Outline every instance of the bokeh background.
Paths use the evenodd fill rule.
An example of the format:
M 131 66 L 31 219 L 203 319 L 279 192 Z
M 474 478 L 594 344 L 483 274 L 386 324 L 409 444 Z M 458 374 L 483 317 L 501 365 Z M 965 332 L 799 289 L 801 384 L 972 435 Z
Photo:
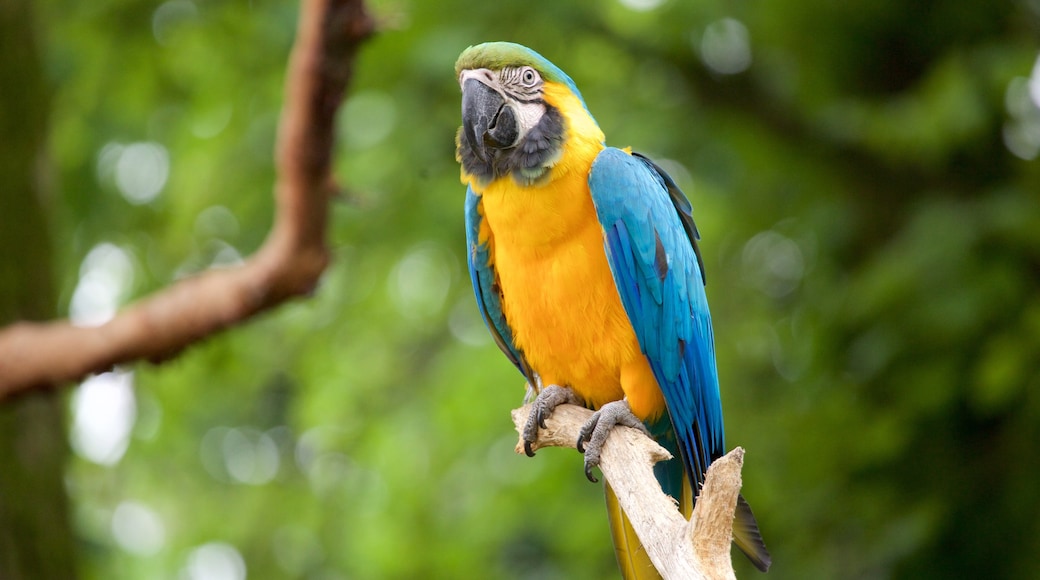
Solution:
M 548 449 L 532 459 L 516 455 L 509 412 L 523 397 L 523 380 L 489 340 L 473 302 L 464 260 L 463 191 L 453 156 L 460 101 L 452 64 L 462 48 L 486 40 L 513 40 L 533 47 L 572 75 L 612 145 L 633 147 L 659 160 L 691 197 L 703 242 L 730 446 L 746 447 L 745 488 L 775 559 L 770 578 L 1040 578 L 1040 2 L 1033 0 L 770 2 L 611 0 L 583 2 L 372 0 L 382 30 L 362 51 L 351 92 L 340 117 L 336 170 L 345 189 L 331 228 L 335 259 L 316 294 L 200 344 L 163 366 L 135 365 L 85 380 L 62 402 L 72 451 L 64 477 L 75 527 L 77 568 L 84 578 L 171 578 L 191 580 L 401 578 L 616 578 L 600 487 L 586 482 L 577 453 Z M 103 322 L 119 307 L 194 271 L 236 263 L 259 247 L 272 221 L 272 148 L 298 6 L 269 0 L 47 0 L 35 3 L 22 28 L 34 32 L 39 59 L 18 63 L 46 88 L 33 103 L 48 120 L 49 240 L 38 266 L 55 275 L 57 291 L 48 308 L 83 324 Z M 22 218 L 7 210 L 0 225 L 12 232 Z M 8 97 L 36 85 L 7 82 Z M 739 576 L 758 575 L 736 554 Z

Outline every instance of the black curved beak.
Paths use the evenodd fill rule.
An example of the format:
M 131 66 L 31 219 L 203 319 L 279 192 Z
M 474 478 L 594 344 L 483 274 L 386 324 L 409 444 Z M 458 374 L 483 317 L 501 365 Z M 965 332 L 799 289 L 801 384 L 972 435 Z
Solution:
M 513 109 L 497 91 L 476 79 L 470 78 L 463 83 L 462 110 L 462 117 L 464 133 L 474 153 L 483 161 L 488 161 L 488 148 L 502 149 L 514 146 L 519 139 L 519 122 Z

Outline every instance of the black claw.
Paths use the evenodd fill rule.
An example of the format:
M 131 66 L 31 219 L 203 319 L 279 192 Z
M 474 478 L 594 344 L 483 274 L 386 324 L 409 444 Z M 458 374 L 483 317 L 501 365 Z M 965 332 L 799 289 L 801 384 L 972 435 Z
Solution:
M 632 414 L 627 402 L 623 401 L 618 401 L 605 405 L 590 416 L 581 429 L 575 447 L 585 455 L 584 472 L 589 481 L 595 483 L 599 481 L 592 473 L 592 468 L 599 466 L 600 453 L 610 431 L 618 426 L 627 426 L 641 430 L 648 434 L 644 425 Z
M 585 474 L 588 480 L 593 483 L 598 483 L 599 480 L 592 474 L 592 465 L 586 463 L 584 468 Z
M 569 388 L 553 385 L 549 385 L 541 390 L 536 397 L 533 406 L 532 413 L 528 418 L 522 433 L 525 454 L 532 458 L 535 454 L 532 445 L 538 440 L 538 429 L 547 429 L 546 421 L 552 415 L 553 411 L 558 405 L 568 403 L 581 403 Z

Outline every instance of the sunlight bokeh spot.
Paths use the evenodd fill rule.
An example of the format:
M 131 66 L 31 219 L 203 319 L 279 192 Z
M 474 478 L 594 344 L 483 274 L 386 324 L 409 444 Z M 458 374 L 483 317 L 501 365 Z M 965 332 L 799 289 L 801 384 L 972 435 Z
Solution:
M 156 512 L 149 507 L 139 502 L 127 500 L 120 503 L 113 512 L 111 525 L 113 537 L 119 546 L 128 552 L 142 556 L 149 556 L 158 553 L 166 543 L 166 531 L 162 520 Z
M 234 238 L 239 234 L 240 226 L 238 218 L 230 209 L 222 205 L 213 205 L 199 212 L 194 223 L 194 227 L 196 235 L 203 238 Z
M 334 491 L 354 468 L 353 461 L 343 453 L 335 450 L 334 440 L 340 436 L 341 430 L 335 427 L 325 426 L 317 426 L 306 431 L 297 440 L 294 453 L 298 468 L 307 477 L 312 489 L 319 495 Z
M 1005 94 L 1005 105 L 1010 118 L 1005 122 L 1002 133 L 1005 146 L 1012 154 L 1027 161 L 1035 159 L 1040 153 L 1040 57 L 1038 57 L 1029 78 L 1019 76 L 1012 79 L 1008 84 Z
M 152 18 L 152 28 L 155 39 L 161 45 L 166 45 L 170 42 L 173 32 L 181 25 L 196 18 L 198 14 L 198 10 L 194 2 L 190 0 L 168 0 L 155 9 Z
M 1029 89 L 1029 93 L 1035 107 L 1040 108 L 1040 56 L 1038 56 L 1031 73 L 1028 84 Z
M 1007 122 L 1003 128 L 1002 134 L 1005 147 L 1013 154 L 1021 159 L 1028 161 L 1035 159 L 1040 151 L 1040 123 L 1025 123 Z
M 749 32 L 742 22 L 732 18 L 723 18 L 708 25 L 705 29 L 699 44 L 699 53 L 702 60 L 711 70 L 719 74 L 728 75 L 736 74 L 744 71 L 751 65 L 752 57 Z
M 323 496 L 343 488 L 345 480 L 356 470 L 354 464 L 348 456 L 339 452 L 326 452 L 318 455 L 309 463 L 306 474 L 312 490 L 318 495 Z
M 277 474 L 280 462 L 277 445 L 269 435 L 253 429 L 230 429 L 225 433 L 221 444 L 226 472 L 236 482 L 252 485 L 262 485 L 272 480 Z
M 336 428 L 322 426 L 318 426 L 311 428 L 300 435 L 297 440 L 294 450 L 294 456 L 297 466 L 301 472 L 306 474 L 312 466 L 319 454 L 323 452 L 327 439 L 331 438 Z
M 338 125 L 340 134 L 346 146 L 357 149 L 369 148 L 382 142 L 392 131 L 395 125 L 397 113 L 393 99 L 387 94 L 373 90 L 358 92 L 346 101 L 341 112 Z
M 231 481 L 225 466 L 223 449 L 222 448 L 225 437 L 232 429 L 222 426 L 210 428 L 202 437 L 199 448 L 199 459 L 207 473 L 217 481 L 226 482 Z
M 666 0 L 619 0 L 620 4 L 632 10 L 641 12 L 648 11 L 655 9 L 662 5 Z
M 133 372 L 114 371 L 93 376 L 84 381 L 74 393 L 72 399 L 73 422 L 70 436 L 72 447 L 78 455 L 96 464 L 110 466 L 116 464 L 123 456 L 128 446 L 130 434 L 136 418 L 136 407 L 133 389 Z
M 115 182 L 120 192 L 129 203 L 140 205 L 153 201 L 159 194 L 167 182 L 170 165 L 167 149 L 156 142 L 139 142 L 124 146 L 115 165 Z
M 97 155 L 96 164 L 96 170 L 99 182 L 106 184 L 110 183 L 114 180 L 115 168 L 118 161 L 122 154 L 125 146 L 120 143 L 116 142 L 110 142 L 102 146 Z
M 244 559 L 237 549 L 227 543 L 219 542 L 211 542 L 195 548 L 188 557 L 183 576 L 188 580 L 245 580 L 247 571 Z
M 222 240 L 212 240 L 208 245 L 207 249 L 211 255 L 210 263 L 210 267 L 215 268 L 224 268 L 242 265 L 244 263 L 244 259 L 239 251 L 233 246 Z
M 80 278 L 70 300 L 69 315 L 71 322 L 78 326 L 95 326 L 103 324 L 113 317 L 132 286 L 134 275 L 133 265 L 127 253 L 118 246 L 106 242 L 97 245 L 87 254 L 80 266 Z
M 455 264 L 451 255 L 438 245 L 431 243 L 422 243 L 409 250 L 396 266 L 391 274 L 389 288 L 392 299 L 400 312 L 407 318 L 425 318 L 438 313 L 443 306 L 451 286 Z
M 744 246 L 742 256 L 744 278 L 758 289 L 775 298 L 783 297 L 797 288 L 805 272 L 805 261 L 803 253 L 798 244 L 789 238 L 773 230 L 768 230 L 754 236 Z

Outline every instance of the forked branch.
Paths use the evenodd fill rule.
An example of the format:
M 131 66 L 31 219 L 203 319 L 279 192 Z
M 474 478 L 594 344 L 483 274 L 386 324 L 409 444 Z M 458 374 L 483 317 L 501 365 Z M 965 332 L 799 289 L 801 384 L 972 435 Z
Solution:
M 740 488 L 744 450 L 739 447 L 712 463 L 707 473 L 705 484 L 698 497 L 691 519 L 687 521 L 679 511 L 675 502 L 663 492 L 653 473 L 652 464 L 671 457 L 667 451 L 634 429 L 620 427 L 613 430 L 602 449 L 600 467 L 606 481 L 610 484 L 655 567 L 665 579 L 735 579 L 730 556 L 733 517 Z M 576 405 L 562 405 L 556 408 L 539 434 L 535 449 L 553 446 L 574 448 L 581 428 L 592 412 Z M 526 423 L 531 405 L 512 411 L 512 417 L 519 434 Z M 522 440 L 517 446 L 517 453 L 523 452 Z

